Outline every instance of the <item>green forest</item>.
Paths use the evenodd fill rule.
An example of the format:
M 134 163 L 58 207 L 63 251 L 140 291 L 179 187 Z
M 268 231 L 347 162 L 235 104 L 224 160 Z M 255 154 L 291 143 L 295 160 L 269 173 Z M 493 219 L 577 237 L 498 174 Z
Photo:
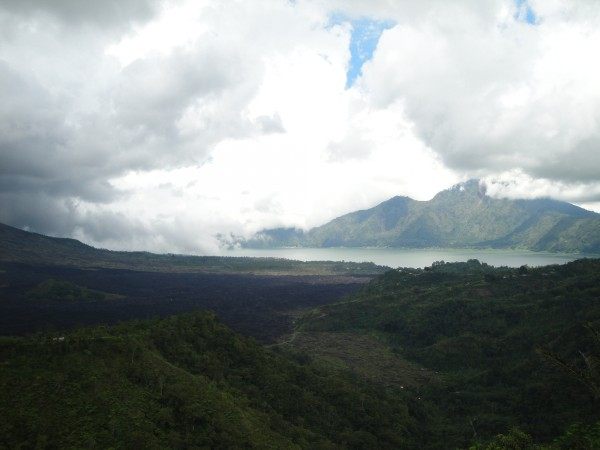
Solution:
M 340 302 L 306 310 L 296 320 L 293 333 L 266 347 L 225 327 L 211 312 L 197 312 L 150 320 L 124 322 L 113 326 L 96 326 L 0 339 L 0 448 L 357 448 L 592 449 L 600 447 L 600 334 L 600 260 L 582 260 L 561 266 L 494 268 L 473 260 L 466 263 L 437 263 L 424 269 L 391 270 Z M 51 295 L 77 295 L 73 286 L 54 283 L 43 286 Z
M 373 281 L 359 294 L 343 302 L 318 308 L 303 318 L 297 326 L 300 343 L 303 335 L 346 334 L 367 335 L 384 344 L 395 356 L 418 364 L 435 374 L 434 380 L 419 386 L 419 395 L 425 403 L 431 403 L 440 420 L 435 428 L 453 445 L 466 447 L 468 439 L 484 442 L 516 427 L 531 438 L 531 442 L 548 443 L 566 431 L 566 425 L 573 423 L 576 430 L 590 430 L 592 440 L 579 448 L 598 448 L 600 367 L 600 260 L 581 260 L 561 266 L 506 268 L 494 268 L 472 260 L 465 263 L 436 263 L 424 269 L 400 269 L 391 271 Z M 318 345 L 303 348 L 319 353 Z
M 84 328 L 65 334 L 46 334 L 23 338 L 3 338 L 1 342 L 1 400 L 0 445 L 6 448 L 371 448 L 415 447 L 422 437 L 418 419 L 423 413 L 407 396 L 395 390 L 363 382 L 347 372 L 335 371 L 312 362 L 304 355 L 265 349 L 252 340 L 233 333 L 208 313 L 194 313 L 155 321 L 131 322 L 113 327 Z

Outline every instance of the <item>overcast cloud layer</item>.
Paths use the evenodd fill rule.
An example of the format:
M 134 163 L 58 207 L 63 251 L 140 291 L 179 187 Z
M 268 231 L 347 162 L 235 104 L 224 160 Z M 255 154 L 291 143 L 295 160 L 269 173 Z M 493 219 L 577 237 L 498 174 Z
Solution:
M 217 251 L 216 233 L 248 234 L 268 226 L 315 226 L 348 211 L 367 207 L 397 194 L 424 200 L 454 183 L 472 177 L 485 178 L 493 195 L 515 197 L 551 196 L 600 210 L 600 2 L 579 0 L 479 1 L 415 1 L 265 0 L 231 2 L 122 0 L 105 2 L 0 0 L 0 222 L 48 234 L 75 237 L 101 247 L 201 253 Z M 350 45 L 357 22 L 367 30 L 369 20 L 384 25 L 373 53 L 361 67 L 351 67 Z

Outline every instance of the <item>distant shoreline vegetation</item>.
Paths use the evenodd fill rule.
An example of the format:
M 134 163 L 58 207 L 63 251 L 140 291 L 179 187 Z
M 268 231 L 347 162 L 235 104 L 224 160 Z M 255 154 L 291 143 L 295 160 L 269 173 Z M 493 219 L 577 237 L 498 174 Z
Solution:
M 282 258 L 305 261 L 321 261 L 326 260 L 344 263 L 370 262 L 380 266 L 397 267 L 425 267 L 436 261 L 463 262 L 473 258 L 497 267 L 518 267 L 522 265 L 539 266 L 564 263 L 580 259 L 600 257 L 598 254 L 565 253 L 551 252 L 537 252 L 529 250 L 497 249 L 441 248 L 423 248 L 419 249 L 382 247 L 328 247 L 324 248 L 304 247 L 282 247 L 280 248 L 262 248 L 258 249 L 242 248 L 231 249 L 226 251 L 225 255 L 233 257 Z
M 577 259 L 600 257 L 600 252 L 594 253 L 535 251 L 524 249 L 485 249 L 468 247 L 454 248 L 440 246 L 424 248 L 377 246 L 304 247 L 300 246 L 249 248 L 238 246 L 219 255 L 201 255 L 159 254 L 138 251 L 134 252 L 108 250 L 95 248 L 74 239 L 56 238 L 22 230 L 0 223 L 0 261 L 40 265 L 53 265 L 96 268 L 106 268 L 156 272 L 244 273 L 270 275 L 317 275 L 370 276 L 380 274 L 391 267 L 423 267 L 440 260 L 455 262 L 478 259 L 491 265 L 517 267 L 525 264 L 532 266 L 566 263 Z
M 393 250 L 426 251 L 430 250 L 441 251 L 469 251 L 473 250 L 477 251 L 504 252 L 519 252 L 535 254 L 562 255 L 588 257 L 600 257 L 600 253 L 582 252 L 552 251 L 538 251 L 520 247 L 512 247 L 502 248 L 487 246 L 465 246 L 461 247 L 441 246 L 412 247 L 408 246 L 392 246 L 388 245 L 376 246 L 325 246 L 319 247 L 297 246 L 259 247 L 253 247 L 235 246 L 231 245 L 224 248 L 227 251 L 233 251 L 242 249 L 263 250 L 271 250 L 275 249 L 288 250 L 311 249 L 337 249 L 360 250 Z M 174 256 L 189 256 L 182 254 L 167 254 Z M 252 256 L 239 256 L 241 257 L 252 258 Z

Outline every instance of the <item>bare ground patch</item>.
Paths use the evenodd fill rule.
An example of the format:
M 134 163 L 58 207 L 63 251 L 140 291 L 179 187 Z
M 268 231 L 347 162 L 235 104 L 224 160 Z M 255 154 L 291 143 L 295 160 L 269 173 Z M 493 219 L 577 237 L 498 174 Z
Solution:
M 387 346 L 371 336 L 353 333 L 313 332 L 304 332 L 297 331 L 281 343 L 290 345 L 313 356 L 324 360 L 331 364 L 349 369 L 364 378 L 387 385 L 393 385 L 407 387 L 417 387 L 429 382 L 435 377 L 434 373 L 402 358 L 390 350 Z

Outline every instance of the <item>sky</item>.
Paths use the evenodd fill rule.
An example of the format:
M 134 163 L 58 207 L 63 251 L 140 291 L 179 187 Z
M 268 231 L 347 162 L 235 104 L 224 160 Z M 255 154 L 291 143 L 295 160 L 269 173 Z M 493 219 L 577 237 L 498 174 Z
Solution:
M 600 212 L 600 2 L 593 0 L 431 0 L 426 2 L 375 0 L 195 0 L 108 0 L 101 2 L 22 0 L 0 0 L 0 222 L 49 235 L 73 237 L 102 248 L 202 254 L 219 252 L 217 234 L 249 236 L 262 228 L 293 226 L 307 229 L 354 210 L 367 208 L 398 194 L 424 201 L 455 183 L 472 178 L 482 178 L 492 196 L 513 198 L 554 197 Z

